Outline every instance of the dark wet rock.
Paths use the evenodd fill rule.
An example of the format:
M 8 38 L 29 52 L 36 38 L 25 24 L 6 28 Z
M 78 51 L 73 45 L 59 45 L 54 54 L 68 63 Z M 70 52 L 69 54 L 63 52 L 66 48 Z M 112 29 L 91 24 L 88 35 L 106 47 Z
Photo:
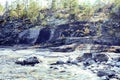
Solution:
M 110 78 L 116 77 L 115 76 L 115 71 L 109 70 L 101 70 L 97 72 L 97 76 L 101 77 L 106 76 Z
M 63 70 L 61 71 L 59 72 L 62 73 L 66 72 L 67 71 Z
M 95 61 L 90 59 L 88 59 L 84 61 L 83 64 L 85 66 L 89 66 L 95 63 Z
M 101 34 L 102 34 L 99 40 L 98 38 L 98 41 L 101 43 L 113 45 L 120 45 L 120 41 L 119 43 L 120 39 L 120 25 L 119 27 L 120 23 L 119 20 L 114 20 L 110 19 L 106 21 L 102 24 L 101 29 Z M 102 42 L 100 42 L 100 41 L 101 41 Z
M 51 51 L 56 52 L 70 52 L 74 51 L 74 48 L 70 47 L 65 47 L 67 48 L 50 48 Z
M 90 59 L 91 61 L 92 57 L 92 53 L 84 53 L 81 57 L 77 57 L 76 60 L 80 61 L 79 62 L 83 61 L 87 61 L 85 60 Z
M 56 31 L 54 32 L 58 34 L 57 36 L 55 33 L 56 37 L 62 37 L 60 36 L 67 37 L 80 37 L 89 36 L 87 35 L 94 33 L 92 32 L 94 31 L 90 30 L 91 31 L 85 34 L 84 31 L 86 28 L 90 29 L 87 25 L 86 27 L 87 22 L 74 22 L 72 23 L 60 25 L 58 25 Z
M 24 59 L 26 60 L 19 61 L 19 60 L 14 63 L 19 64 L 24 66 L 27 65 L 35 66 L 34 65 L 39 63 L 43 61 L 39 61 L 37 57 L 30 57 L 28 58 Z
M 18 36 L 19 32 L 16 30 L 9 29 L 5 28 L 2 28 L 0 31 L 0 45 L 13 45 L 17 43 L 18 43 Z
M 106 62 L 110 59 L 109 58 L 106 54 L 97 54 L 94 56 L 94 60 L 97 62 Z
M 51 33 L 51 29 L 48 27 L 41 29 L 38 37 L 37 38 L 36 42 L 34 43 L 37 44 L 44 43 L 48 41 L 50 39 Z
M 119 57 L 116 59 L 118 63 L 119 61 L 120 63 L 120 57 Z
M 72 61 L 69 63 L 76 65 L 78 65 L 78 61 L 76 60 Z
M 65 38 L 57 39 L 51 38 L 53 39 L 48 42 L 51 44 L 53 45 L 51 46 L 58 47 L 56 46 L 61 46 L 66 44 L 66 39 Z
M 69 57 L 67 61 L 66 60 L 66 64 L 69 64 L 78 65 L 78 61 L 77 60 L 73 60 L 73 59 Z
M 97 28 L 94 26 L 93 26 L 92 22 L 80 21 L 69 23 L 58 25 L 54 26 L 56 27 L 49 28 L 51 27 L 46 27 L 41 29 L 40 27 L 36 28 L 34 24 L 29 23 L 29 20 L 22 21 L 24 20 L 20 19 L 12 19 L 12 21 L 8 20 L 4 25 L 0 24 L 1 27 L 0 32 L 0 44 L 19 44 L 51 44 L 53 46 L 59 46 L 67 44 L 76 43 L 74 42 L 85 43 L 93 43 L 98 44 L 115 45 L 120 45 L 120 32 L 119 34 L 120 29 L 118 25 L 120 24 L 115 24 L 111 23 L 113 21 L 108 21 L 102 24 L 101 33 L 102 31 L 101 36 L 97 36 Z M 111 30 L 115 30 L 113 34 L 110 33 Z M 107 24 L 110 24 L 110 22 L 113 26 L 112 27 Z M 94 39 L 94 36 L 96 36 L 98 37 Z M 72 38 L 77 38 L 76 37 L 80 39 L 74 39 Z M 119 50 L 115 51 L 119 53 Z M 91 37 L 93 37 L 93 39 L 89 38 Z M 3 23 L 3 20 L 0 22 Z M 86 38 L 87 36 L 88 38 Z
M 115 66 L 116 61 L 111 60 L 113 61 L 108 61 L 106 64 L 110 66 Z
M 59 68 L 52 66 L 50 66 L 50 69 L 58 70 Z
M 63 61 L 58 61 L 49 65 L 58 65 L 65 64 L 65 62 Z
M 90 66 L 90 65 L 95 63 L 95 62 L 92 57 L 93 56 L 92 53 L 84 53 L 81 57 L 77 57 L 76 60 L 79 62 L 83 62 L 83 65 L 86 66 Z
M 114 51 L 116 53 L 120 53 L 120 48 L 119 48 Z

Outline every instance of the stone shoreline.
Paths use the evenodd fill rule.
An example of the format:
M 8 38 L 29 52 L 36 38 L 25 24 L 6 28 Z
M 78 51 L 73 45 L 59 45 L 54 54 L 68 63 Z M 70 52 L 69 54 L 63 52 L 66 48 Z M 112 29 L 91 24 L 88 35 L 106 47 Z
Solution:
M 3 80 L 44 80 L 88 80 L 89 77 L 89 80 L 119 80 L 120 78 L 119 73 L 120 75 L 120 60 L 119 62 L 120 55 L 119 53 L 111 52 L 107 52 L 93 53 L 95 52 L 90 53 L 90 49 L 91 49 L 93 45 L 88 44 L 84 44 L 83 47 L 79 48 L 76 48 L 76 50 L 72 52 L 56 52 L 52 51 L 51 53 L 50 49 L 42 49 L 36 48 L 32 49 L 22 49 L 14 50 L 14 49 L 9 47 L 7 48 L 0 48 L 0 69 L 1 67 L 0 75 L 0 79 Z M 32 66 L 29 64 L 24 65 L 16 64 L 17 61 L 23 61 L 25 60 L 29 62 L 33 62 L 38 60 L 40 62 Z M 95 55 L 99 55 L 99 58 L 95 58 Z M 104 54 L 100 56 L 100 54 Z M 93 57 L 90 56 L 92 55 Z M 98 46 L 97 44 L 96 46 Z M 84 48 L 86 49 L 83 49 Z M 37 58 L 34 58 L 35 57 Z

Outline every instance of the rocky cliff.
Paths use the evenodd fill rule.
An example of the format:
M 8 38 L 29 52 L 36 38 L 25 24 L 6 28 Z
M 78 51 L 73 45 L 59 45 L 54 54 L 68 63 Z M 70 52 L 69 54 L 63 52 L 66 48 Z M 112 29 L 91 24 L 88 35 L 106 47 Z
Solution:
M 75 42 L 84 43 L 104 44 L 111 45 L 120 45 L 120 21 L 108 20 L 109 21 L 97 22 L 91 22 L 81 21 L 68 23 L 64 24 L 60 24 L 55 26 L 47 25 L 46 27 L 33 25 L 31 24 L 27 20 L 23 22 L 22 20 L 12 20 L 14 21 L 8 20 L 4 21 L 6 20 L 1 19 L 0 22 L 1 29 L 0 30 L 0 45 L 6 45 L 23 44 L 31 45 L 38 44 L 42 44 L 57 45 L 57 46 L 66 44 L 70 44 Z

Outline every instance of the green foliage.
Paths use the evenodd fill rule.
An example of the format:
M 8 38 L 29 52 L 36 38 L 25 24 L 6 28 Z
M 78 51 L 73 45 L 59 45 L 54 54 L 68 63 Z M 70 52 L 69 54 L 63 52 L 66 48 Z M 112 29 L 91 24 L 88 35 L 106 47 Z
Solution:
M 31 0 L 29 4 L 27 5 L 27 9 L 26 11 L 26 6 L 27 2 L 25 5 L 23 1 L 19 2 L 15 1 L 17 2 L 11 4 L 9 13 L 11 17 L 24 18 L 24 17 L 30 19 L 32 23 L 33 22 L 36 21 L 38 16 L 39 16 L 39 14 L 41 9 L 39 5 L 35 0 Z M 44 15 L 40 16 L 40 17 L 44 17 L 42 16 Z
M 27 17 L 30 18 L 30 19 L 33 23 L 34 20 L 37 20 L 37 18 L 41 9 L 40 8 L 40 7 L 36 1 L 32 0 L 31 1 L 29 4 L 27 12 Z
M 70 16 L 69 18 L 70 20 L 74 20 L 75 21 L 79 12 L 79 4 L 78 0 L 69 0 L 68 4 L 69 8 L 69 12 Z
M 79 20 L 89 20 L 94 14 L 95 10 L 93 6 L 91 5 L 89 5 L 85 3 L 80 5 L 80 9 L 79 16 L 76 18 L 79 18 Z
M 116 11 L 120 12 L 120 0 L 110 0 L 110 2 L 109 2 L 106 0 L 96 0 L 96 4 L 92 5 L 89 1 L 90 0 L 86 0 L 86 2 L 84 3 L 79 3 L 79 0 L 52 0 L 52 4 L 50 1 L 51 5 L 51 8 L 47 8 L 51 10 L 50 11 L 45 8 L 44 11 L 43 9 L 39 4 L 36 0 L 16 0 L 16 2 L 12 3 L 9 9 L 10 10 L 9 13 L 11 17 L 23 18 L 27 18 L 31 20 L 32 23 L 33 21 L 33 23 L 37 21 L 43 22 L 40 24 L 46 25 L 45 21 L 48 21 L 44 19 L 48 18 L 46 16 L 50 17 L 50 18 L 54 17 L 59 19 L 63 18 L 61 19 L 69 19 L 69 21 L 84 20 L 88 20 L 93 16 L 95 15 L 93 14 L 98 12 L 96 11 L 100 9 L 98 8 L 103 8 L 105 4 L 103 4 L 103 1 L 107 2 L 105 3 L 110 3 L 114 2 L 114 6 L 115 6 L 111 12 L 112 15 L 116 14 Z M 0 5 L 0 10 L 2 10 L 1 6 Z M 48 16 L 49 14 L 53 16 Z M 26 1 L 28 2 L 30 3 L 26 3 Z M 42 11 L 43 10 L 43 13 Z
M 4 10 L 4 7 L 0 4 L 0 12 L 1 14 Z
M 42 26 L 46 26 L 47 24 L 46 20 L 43 20 L 41 24 Z
M 56 10 L 57 4 L 56 5 L 56 0 L 52 0 L 52 4 L 51 8 L 52 10 Z
M 9 13 L 10 17 L 14 17 L 19 18 L 23 17 L 25 14 L 25 10 L 24 12 L 25 6 L 22 2 L 15 2 L 11 4 L 9 8 Z
M 112 10 L 111 9 L 110 17 L 115 18 L 119 18 L 120 14 L 120 0 L 115 0 L 115 2 L 113 4 L 114 6 Z

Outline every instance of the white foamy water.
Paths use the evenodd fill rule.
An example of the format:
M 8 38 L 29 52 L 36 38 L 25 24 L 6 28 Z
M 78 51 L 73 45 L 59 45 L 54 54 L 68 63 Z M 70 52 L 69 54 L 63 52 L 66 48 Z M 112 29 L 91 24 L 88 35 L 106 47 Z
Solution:
M 8 48 L 4 48 L 0 49 L 0 79 L 3 80 L 89 80 L 100 80 L 97 76 L 88 70 L 83 70 L 82 68 L 82 64 L 81 66 L 73 65 L 57 65 L 52 67 L 56 67 L 58 69 L 51 69 L 49 64 L 53 63 L 59 60 L 61 60 L 66 61 L 69 57 L 74 58 L 76 58 L 80 53 L 79 51 L 69 52 L 71 53 L 50 52 L 50 51 L 46 49 L 47 50 L 39 49 L 33 49 L 19 50 L 13 51 L 12 49 Z M 34 66 L 25 66 L 17 65 L 14 63 L 16 59 L 25 58 L 25 57 L 34 56 L 35 56 L 43 62 L 38 64 L 37 64 Z

